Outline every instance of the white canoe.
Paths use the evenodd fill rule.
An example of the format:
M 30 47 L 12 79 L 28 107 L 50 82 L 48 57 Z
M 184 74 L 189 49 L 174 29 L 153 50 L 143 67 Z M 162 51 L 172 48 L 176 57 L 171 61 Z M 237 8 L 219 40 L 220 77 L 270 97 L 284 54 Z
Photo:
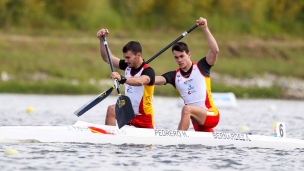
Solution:
M 147 129 L 135 128 L 126 126 L 120 129 L 116 127 L 90 123 L 82 121 L 77 121 L 74 125 L 70 126 L 4 126 L 0 127 L 0 143 L 22 143 L 33 142 L 52 143 L 56 142 L 65 143 L 79 143 L 114 144 L 118 145 L 123 144 L 134 144 L 157 145 L 190 145 L 221 146 L 234 146 L 240 148 L 245 147 L 249 147 L 283 149 L 289 149 L 304 148 L 304 140 L 285 138 L 281 138 L 269 136 L 253 135 L 238 133 L 222 133 L 218 132 L 212 133 L 202 132 L 154 129 Z

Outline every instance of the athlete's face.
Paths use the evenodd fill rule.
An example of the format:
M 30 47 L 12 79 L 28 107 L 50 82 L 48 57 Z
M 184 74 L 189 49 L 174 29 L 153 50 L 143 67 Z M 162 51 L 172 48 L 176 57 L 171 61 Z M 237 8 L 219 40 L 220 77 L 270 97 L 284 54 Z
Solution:
M 176 62 L 177 62 L 177 63 L 180 69 L 181 68 L 183 70 L 187 70 L 191 67 L 192 63 L 190 59 L 191 55 L 191 52 L 187 53 L 184 51 L 182 52 L 173 50 L 175 51 L 172 52 Z
M 141 54 L 139 51 L 135 56 L 134 53 L 132 51 L 128 51 L 125 53 L 123 53 L 123 56 L 125 60 L 125 63 L 127 63 L 128 67 L 135 68 L 137 68 L 139 64 L 138 64 L 140 61 Z

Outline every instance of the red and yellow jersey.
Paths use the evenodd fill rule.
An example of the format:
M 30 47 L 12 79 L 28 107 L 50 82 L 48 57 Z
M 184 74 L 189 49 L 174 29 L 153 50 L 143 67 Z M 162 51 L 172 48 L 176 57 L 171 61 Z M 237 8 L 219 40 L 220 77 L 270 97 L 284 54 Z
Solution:
M 154 119 L 153 100 L 154 88 L 155 84 L 151 85 L 133 86 L 126 84 L 125 85 L 125 95 L 126 95 L 130 98 L 133 108 L 134 111 L 136 115 L 151 115 L 153 124 L 154 124 Z M 127 79 L 133 77 L 140 77 L 144 69 L 150 67 L 148 66 L 150 65 L 146 64 L 134 75 L 132 75 L 131 72 L 132 68 L 127 67 L 125 70 L 125 76 Z

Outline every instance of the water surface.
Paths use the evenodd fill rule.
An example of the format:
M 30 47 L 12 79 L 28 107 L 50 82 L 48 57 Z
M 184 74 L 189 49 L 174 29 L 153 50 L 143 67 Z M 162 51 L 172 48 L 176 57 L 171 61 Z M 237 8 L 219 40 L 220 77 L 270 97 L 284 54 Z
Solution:
M 206 170 L 304 170 L 304 149 L 288 150 L 281 150 L 254 148 L 238 148 L 231 146 L 209 147 L 198 145 L 161 146 L 133 145 L 89 144 L 62 143 L 25 143 L 21 144 L 0 144 L 0 165 L 1 171 L 22 170 L 88 170 L 92 171 L 103 170 L 109 170 L 113 171 L 117 170 L 144 171 L 155 170 L 159 171 Z M 70 125 L 79 120 L 103 124 L 106 110 L 108 105 L 116 102 L 117 96 L 110 96 L 79 118 L 72 113 L 93 97 L 92 95 L 74 96 L 52 95 L 30 95 L 8 94 L 0 94 L 0 126 L 13 125 Z M 215 131 L 228 132 L 240 132 L 244 126 L 248 127 L 252 133 L 272 136 L 273 130 L 273 121 L 281 121 L 286 123 L 287 137 L 300 139 L 304 139 L 304 101 L 274 100 L 269 99 L 261 100 L 244 100 L 238 99 L 238 108 L 220 108 L 221 120 Z M 175 98 L 155 97 L 155 117 L 156 127 L 167 129 L 176 129 L 179 121 L 180 113 L 179 100 Z M 19 156 L 6 155 L 2 152 L 8 148 L 14 148 L 19 152 Z M 35 109 L 35 113 L 26 113 L 26 108 L 31 106 Z M 193 131 L 192 126 L 189 130 Z

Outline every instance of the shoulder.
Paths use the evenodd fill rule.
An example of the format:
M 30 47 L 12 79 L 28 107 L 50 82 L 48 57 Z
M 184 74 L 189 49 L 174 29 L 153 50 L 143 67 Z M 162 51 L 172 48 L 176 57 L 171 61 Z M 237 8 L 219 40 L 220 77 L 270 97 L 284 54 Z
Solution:
M 163 74 L 161 75 L 166 78 L 167 77 L 175 77 L 176 71 L 174 70 L 175 71 L 170 71 Z
M 155 75 L 154 69 L 149 66 L 145 67 L 144 65 L 142 75 L 151 75 L 152 73 L 152 76 L 156 76 Z
M 203 58 L 199 61 L 197 63 L 198 67 L 202 74 L 206 76 L 210 76 L 210 70 L 212 66 L 207 63 L 206 57 Z
M 148 64 L 145 64 L 141 67 L 145 70 L 144 71 L 146 70 L 147 71 L 153 71 L 154 73 L 154 69 L 150 66 Z
M 166 79 L 166 83 L 168 83 L 174 86 L 175 88 L 175 76 L 177 71 L 170 71 L 161 75 Z
M 203 57 L 202 59 L 197 62 L 199 66 L 200 65 L 204 66 L 213 67 L 207 63 L 206 57 Z
M 120 60 L 119 63 L 119 67 L 121 70 L 125 70 L 128 66 L 125 62 L 125 60 Z
M 141 74 L 141 75 L 145 75 L 149 77 L 150 79 L 150 83 L 149 81 L 148 85 L 154 85 L 155 81 L 155 73 L 153 69 L 150 67 L 145 65 L 143 66 L 143 70 Z

